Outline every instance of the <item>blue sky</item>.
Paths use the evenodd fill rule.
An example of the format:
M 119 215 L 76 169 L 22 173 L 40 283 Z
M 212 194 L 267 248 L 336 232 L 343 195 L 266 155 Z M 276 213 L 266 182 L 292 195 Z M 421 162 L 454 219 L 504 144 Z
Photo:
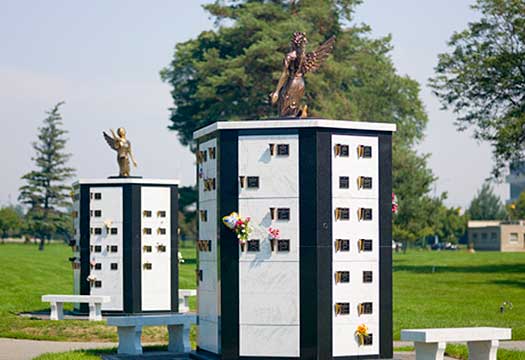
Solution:
M 123 126 L 127 128 L 139 163 L 137 173 L 147 177 L 178 178 L 186 185 L 194 183 L 193 155 L 179 144 L 175 133 L 167 130 L 169 124 L 170 88 L 159 80 L 159 70 L 171 60 L 175 43 L 192 38 L 204 30 L 213 28 L 213 23 L 201 7 L 203 0 L 115 1 L 94 0 L 87 2 L 56 0 L 41 1 L 3 0 L 0 4 L 0 165 L 1 172 L 0 205 L 16 199 L 21 176 L 31 169 L 31 141 L 35 140 L 36 130 L 48 109 L 61 99 L 66 101 L 62 111 L 69 134 L 68 150 L 74 154 L 72 161 L 79 177 L 105 177 L 116 173 L 115 155 L 107 147 L 101 135 L 101 130 Z M 437 176 L 436 192 L 449 191 L 449 205 L 466 206 L 475 192 L 489 175 L 492 162 L 489 145 L 476 143 L 467 133 L 457 133 L 453 125 L 453 114 L 439 110 L 439 104 L 426 86 L 428 77 L 432 76 L 438 53 L 446 51 L 446 41 L 454 31 L 462 29 L 477 16 L 468 8 L 472 1 L 462 0 L 423 1 L 419 0 L 366 0 L 356 11 L 356 21 L 371 24 L 373 36 L 393 35 L 392 58 L 399 73 L 416 79 L 422 86 L 421 96 L 430 119 L 425 139 L 419 147 L 420 152 L 432 153 L 430 165 Z M 508 196 L 507 185 L 497 185 L 497 193 L 505 200 Z

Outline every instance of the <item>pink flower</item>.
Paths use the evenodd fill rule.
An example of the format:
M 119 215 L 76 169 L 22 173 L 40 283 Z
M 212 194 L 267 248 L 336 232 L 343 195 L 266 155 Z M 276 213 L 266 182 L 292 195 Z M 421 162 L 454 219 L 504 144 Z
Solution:
M 269 234 L 272 239 L 275 239 L 279 238 L 280 234 L 280 230 L 279 229 L 270 227 L 268 230 Z

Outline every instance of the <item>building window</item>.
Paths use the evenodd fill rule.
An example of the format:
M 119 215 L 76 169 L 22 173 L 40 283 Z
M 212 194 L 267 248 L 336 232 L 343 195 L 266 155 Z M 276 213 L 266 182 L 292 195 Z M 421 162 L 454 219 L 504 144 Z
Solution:
M 111 263 L 110 268 L 112 270 L 118 270 L 118 263 Z
M 492 232 L 491 235 L 491 240 L 497 240 L 497 234 L 496 232 Z
M 509 236 L 509 242 L 515 243 L 518 242 L 518 233 L 510 233 Z
M 473 233 L 472 238 L 473 236 L 473 240 L 477 240 L 478 238 L 478 234 L 477 233 Z
M 349 177 L 347 176 L 342 176 L 340 177 L 339 178 L 339 188 L 342 189 L 349 189 Z
M 481 233 L 481 240 L 486 241 L 488 237 L 488 234 L 486 233 Z
M 373 275 L 372 271 L 363 271 L 363 283 L 372 283 L 373 281 Z

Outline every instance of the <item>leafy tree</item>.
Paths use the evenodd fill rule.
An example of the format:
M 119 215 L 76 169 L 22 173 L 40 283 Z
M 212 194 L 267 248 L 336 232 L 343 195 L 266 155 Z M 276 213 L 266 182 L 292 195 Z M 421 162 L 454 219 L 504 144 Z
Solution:
M 451 208 L 441 205 L 436 212 L 435 217 L 435 234 L 439 237 L 442 242 L 446 242 L 457 243 L 459 239 L 465 234 L 468 218 L 465 214 L 461 215 L 461 209 L 452 207 Z
M 419 85 L 415 80 L 398 75 L 390 58 L 391 38 L 370 39 L 370 28 L 365 25 L 346 27 L 342 24 L 352 24 L 354 10 L 361 0 L 303 0 L 299 2 L 286 0 L 224 0 L 215 2 L 204 7 L 216 21 L 216 30 L 202 32 L 197 38 L 177 44 L 171 63 L 161 71 L 161 79 L 172 86 L 171 129 L 177 131 L 181 143 L 193 147 L 192 132 L 198 128 L 220 120 L 260 119 L 275 116 L 276 110 L 269 107 L 268 96 L 279 78 L 283 56 L 288 49 L 291 34 L 296 31 L 306 31 L 311 50 L 335 33 L 337 39 L 333 54 L 318 72 L 308 77 L 304 101 L 308 104 L 311 116 L 362 121 L 395 122 L 398 126 L 394 148 L 394 190 L 399 197 L 400 213 L 395 217 L 394 232 L 397 240 L 412 241 L 432 231 L 431 217 L 432 201 L 428 194 L 434 178 L 427 166 L 426 159 L 413 151 L 412 146 L 422 139 L 427 117 L 419 97 Z
M 43 126 L 38 129 L 38 140 L 31 145 L 37 154 L 32 159 L 35 164 L 36 169 L 26 174 L 22 177 L 26 184 L 20 187 L 19 201 L 30 206 L 27 216 L 30 232 L 40 240 L 39 250 L 43 250 L 45 241 L 58 232 L 67 229 L 65 213 L 64 209 L 71 207 L 71 187 L 63 182 L 73 176 L 75 170 L 66 164 L 71 155 L 65 152 L 67 131 L 62 128 L 63 124 L 59 109 L 63 102 L 59 102 L 47 114 Z
M 494 193 L 492 188 L 489 183 L 484 183 L 481 188 L 477 193 L 477 194 L 472 200 L 467 211 L 468 217 L 472 220 L 501 220 L 506 218 L 506 213 L 505 208 L 499 197 Z
M 0 230 L 2 239 L 2 243 L 4 243 L 6 238 L 9 236 L 20 232 L 22 227 L 22 219 L 18 212 L 17 212 L 15 208 L 11 207 L 4 207 L 0 209 Z
M 525 218 L 525 191 L 519 195 L 519 197 L 513 203 L 508 206 L 508 211 L 509 215 L 512 220 L 524 220 Z
M 525 129 L 525 2 L 521 0 L 477 0 L 473 8 L 481 13 L 481 20 L 470 23 L 465 30 L 454 34 L 449 42 L 452 52 L 439 55 L 439 62 L 435 70 L 437 75 L 429 82 L 445 108 L 451 108 L 458 116 L 456 123 L 459 130 L 474 129 L 474 138 L 490 142 L 496 162 L 492 174 L 498 178 L 506 164 L 524 159 Z

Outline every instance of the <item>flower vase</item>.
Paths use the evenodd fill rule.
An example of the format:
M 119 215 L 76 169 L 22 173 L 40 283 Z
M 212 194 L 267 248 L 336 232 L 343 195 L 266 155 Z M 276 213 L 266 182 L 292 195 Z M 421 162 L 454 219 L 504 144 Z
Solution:
M 274 252 L 275 251 L 275 247 L 277 239 L 273 238 L 271 238 L 269 239 L 271 248 L 271 252 Z
M 239 242 L 241 250 L 241 252 L 244 252 L 245 250 L 246 242 L 240 241 L 242 242 Z

